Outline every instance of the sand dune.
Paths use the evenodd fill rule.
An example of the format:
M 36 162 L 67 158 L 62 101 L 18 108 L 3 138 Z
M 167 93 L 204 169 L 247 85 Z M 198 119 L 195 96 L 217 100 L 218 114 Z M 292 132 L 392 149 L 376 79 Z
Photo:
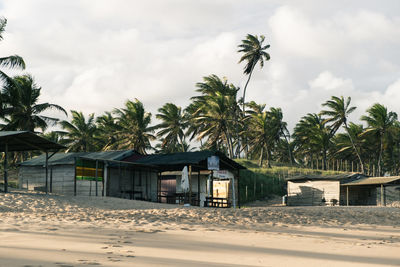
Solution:
M 323 264 L 329 266 L 363 266 L 367 264 L 386 266 L 400 266 L 400 209 L 393 207 L 255 207 L 239 209 L 221 209 L 190 207 L 113 198 L 91 197 L 70 197 L 18 191 L 0 195 L 0 266 L 86 266 L 91 265 L 114 266 L 156 266 L 164 265 L 177 266 L 297 266 L 301 265 L 316 266 Z

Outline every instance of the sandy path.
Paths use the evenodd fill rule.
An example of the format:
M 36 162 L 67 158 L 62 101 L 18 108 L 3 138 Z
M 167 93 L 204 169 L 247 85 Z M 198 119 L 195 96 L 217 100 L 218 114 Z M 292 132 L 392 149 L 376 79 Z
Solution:
M 93 265 L 104 266 L 359 266 L 400 266 L 400 208 L 360 207 L 332 207 L 322 208 L 318 207 L 296 208 L 279 207 L 265 208 L 249 208 L 240 210 L 196 208 L 183 208 L 178 206 L 108 198 L 76 198 L 57 196 L 47 196 L 31 193 L 0 194 L 0 266 L 89 266 Z

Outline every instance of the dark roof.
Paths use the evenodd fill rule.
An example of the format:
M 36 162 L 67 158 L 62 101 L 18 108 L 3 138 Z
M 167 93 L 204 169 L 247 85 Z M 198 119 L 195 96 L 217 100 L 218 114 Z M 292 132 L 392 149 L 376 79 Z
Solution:
M 220 169 L 225 169 L 229 170 L 238 169 L 246 169 L 246 168 L 234 161 L 225 156 L 223 153 L 216 151 L 198 151 L 196 152 L 187 152 L 164 154 L 160 154 L 148 155 L 135 161 L 135 162 L 145 164 L 150 164 L 158 166 L 160 170 L 165 171 L 182 170 L 182 167 L 190 165 L 198 170 L 202 170 L 207 169 L 207 161 L 208 157 L 213 156 L 218 156 L 220 160 Z
M 50 151 L 55 151 L 66 148 L 61 145 L 46 139 L 28 131 L 0 131 L 0 152 L 5 152 L 6 143 L 8 147 L 8 151 L 29 151 L 33 150 Z
M 114 151 L 92 152 L 79 152 L 61 153 L 57 153 L 49 159 L 48 165 L 69 165 L 75 163 L 75 159 L 80 157 L 88 159 L 99 160 L 121 161 L 125 158 L 130 156 L 136 152 L 133 150 L 121 150 L 119 151 Z M 41 166 L 45 164 L 45 155 L 41 155 L 30 160 L 24 162 L 19 165 L 23 166 Z
M 343 185 L 348 186 L 367 185 L 372 185 L 391 184 L 400 184 L 400 176 L 388 176 L 386 177 L 366 177 L 356 180 L 342 184 Z
M 286 178 L 286 181 L 296 182 L 309 181 L 340 181 L 341 184 L 360 179 L 366 177 L 365 175 L 358 173 L 342 173 L 344 174 L 328 175 L 316 175 L 310 174 L 302 175 Z

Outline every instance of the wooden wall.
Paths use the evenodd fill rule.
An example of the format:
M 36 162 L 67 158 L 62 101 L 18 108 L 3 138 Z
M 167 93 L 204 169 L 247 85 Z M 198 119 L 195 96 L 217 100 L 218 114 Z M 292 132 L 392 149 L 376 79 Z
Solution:
M 287 201 L 287 205 L 294 206 L 311 206 L 331 205 L 335 202 L 339 203 L 340 186 L 339 181 L 311 181 L 293 182 L 289 181 L 287 186 L 288 196 Z

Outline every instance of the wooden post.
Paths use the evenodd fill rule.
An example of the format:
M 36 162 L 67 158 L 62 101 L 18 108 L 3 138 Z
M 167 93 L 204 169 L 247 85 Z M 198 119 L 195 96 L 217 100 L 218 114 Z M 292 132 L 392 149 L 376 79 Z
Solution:
M 192 204 L 192 185 L 191 181 L 192 171 L 192 167 L 193 166 L 189 165 L 189 180 L 188 178 L 189 184 L 189 204 Z
M 354 172 L 354 167 L 353 169 L 354 165 L 353 167 L 354 163 L 352 160 L 351 165 L 351 172 Z
M 77 165 L 77 160 L 78 159 L 74 158 L 74 196 L 78 195 L 77 194 L 77 181 L 76 177 L 77 171 L 76 173 Z
M 198 206 L 200 206 L 200 170 L 198 170 Z
M 237 190 L 238 194 L 237 195 L 238 207 L 240 210 L 241 205 L 240 204 L 240 183 L 239 185 L 240 181 L 240 171 L 238 168 L 237 173 Z
M 8 191 L 8 175 L 7 170 L 8 166 L 7 168 L 8 152 L 8 144 L 6 140 L 5 146 L 5 150 L 4 167 L 4 192 L 7 193 Z
M 50 170 L 50 193 L 52 193 L 53 183 L 53 167 L 51 167 Z
M 246 201 L 248 201 L 248 187 L 246 184 L 245 191 Z
M 346 205 L 349 206 L 349 186 L 346 186 Z
M 381 206 L 384 206 L 384 188 L 382 183 L 381 186 Z
M 95 193 L 97 197 L 98 195 L 98 160 L 96 160 L 96 167 L 95 182 Z
M 45 189 L 47 195 L 49 190 L 48 185 L 48 151 L 46 151 L 45 167 Z

